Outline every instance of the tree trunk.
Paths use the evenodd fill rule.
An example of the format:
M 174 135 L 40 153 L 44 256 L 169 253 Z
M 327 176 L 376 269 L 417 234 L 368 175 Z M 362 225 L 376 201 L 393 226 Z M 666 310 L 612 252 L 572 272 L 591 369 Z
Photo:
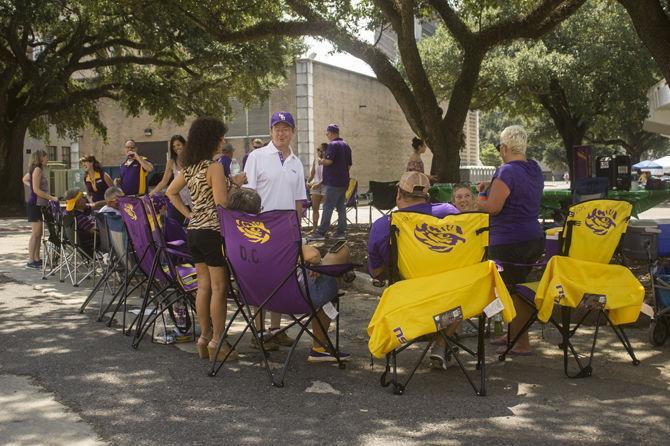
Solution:
M 666 13 L 663 9 L 659 0 L 618 0 L 627 11 L 632 21 L 638 35 L 651 54 L 661 70 L 663 75 L 670 85 L 670 13 Z
M 7 126 L 3 125 L 0 129 L 0 177 L 3 181 L 2 194 L 0 194 L 0 205 L 15 205 L 25 203 L 24 188 L 22 181 L 23 173 L 23 158 L 24 140 L 26 135 L 27 127 L 22 125 Z
M 573 147 L 582 145 L 585 136 L 586 130 L 583 126 L 575 125 L 560 125 L 555 123 L 564 145 L 566 156 L 566 162 L 568 166 L 568 170 L 571 178 L 574 178 L 573 166 L 570 157 L 571 151 Z

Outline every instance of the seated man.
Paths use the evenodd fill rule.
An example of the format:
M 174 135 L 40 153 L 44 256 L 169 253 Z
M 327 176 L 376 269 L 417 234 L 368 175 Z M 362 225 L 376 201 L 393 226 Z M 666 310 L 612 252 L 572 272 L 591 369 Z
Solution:
M 452 201 L 456 208 L 461 212 L 479 211 L 478 209 L 474 195 L 470 186 L 463 184 L 457 184 L 453 186 L 452 193 Z
M 307 287 L 313 305 L 318 308 L 330 301 L 337 295 L 338 289 L 336 278 L 308 270 Z M 261 213 L 261 197 L 255 190 L 246 188 L 235 188 L 229 196 L 227 208 L 253 214 Z M 334 265 L 338 264 L 349 263 L 349 247 L 342 243 L 335 252 L 330 252 L 322 259 L 320 253 L 315 247 L 306 245 L 302 247 L 303 260 L 308 264 Z M 308 358 L 308 362 L 336 362 L 335 356 L 331 354 L 314 339 Z M 322 344 L 326 346 L 326 335 L 321 329 L 317 320 L 312 320 L 312 329 L 315 336 Z M 322 309 L 318 311 L 317 317 L 327 332 L 331 320 Z M 278 348 L 271 337 L 266 342 L 264 339 L 264 347 L 268 350 Z M 298 281 L 304 290 L 305 281 L 301 270 L 298 270 Z M 350 359 L 350 355 L 340 351 L 340 361 L 346 361 Z M 260 329 L 260 318 L 256 318 L 256 326 Z
M 430 186 L 430 179 L 424 174 L 419 172 L 411 171 L 403 173 L 399 182 L 396 197 L 396 203 L 398 210 L 415 212 L 434 216 L 440 218 L 453 214 L 458 214 L 459 210 L 451 204 L 445 203 L 430 203 L 428 190 Z M 390 240 L 391 234 L 390 217 L 385 215 L 374 222 L 370 231 L 368 243 L 368 268 L 372 277 L 376 279 L 383 279 L 390 262 Z M 445 369 L 453 363 L 452 358 L 447 356 L 447 350 L 444 341 L 441 337 L 437 337 L 436 341 L 431 350 L 430 358 L 432 367 Z M 448 336 L 452 336 L 458 328 L 458 324 L 452 324 L 444 331 Z
M 114 213 L 117 215 L 120 215 L 119 206 L 117 199 L 119 197 L 123 197 L 124 195 L 123 191 L 119 187 L 113 186 L 107 189 L 104 194 L 105 204 L 99 211 L 101 213 L 107 212 Z
M 91 213 L 91 208 L 84 196 L 79 188 L 74 188 L 67 191 L 65 195 L 66 203 L 66 208 L 65 215 L 72 214 L 76 221 L 78 242 L 79 246 L 89 255 L 93 255 L 93 250 L 95 230 L 95 220 Z

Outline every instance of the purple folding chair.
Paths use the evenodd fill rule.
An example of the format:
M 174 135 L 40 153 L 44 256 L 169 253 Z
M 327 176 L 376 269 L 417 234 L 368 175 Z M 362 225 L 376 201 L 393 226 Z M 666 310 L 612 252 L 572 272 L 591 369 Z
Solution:
M 248 214 L 219 207 L 218 211 L 228 264 L 239 289 L 239 294 L 230 287 L 231 297 L 236 303 L 247 325 L 232 345 L 233 350 L 249 328 L 262 351 L 265 367 L 272 384 L 283 388 L 285 373 L 301 336 L 305 332 L 335 356 L 341 369 L 344 365 L 339 356 L 339 335 L 334 346 L 322 325 L 320 329 L 327 335 L 325 345 L 315 337 L 308 327 L 321 307 L 315 307 L 310 298 L 308 288 L 299 284 L 300 277 L 307 279 L 307 268 L 302 258 L 300 225 L 297 214 L 292 210 L 268 212 L 256 215 Z M 289 316 L 293 321 L 281 331 L 297 326 L 301 327 L 286 357 L 278 379 L 267 361 L 268 352 L 264 349 L 263 336 L 256 328 L 254 320 L 264 309 Z M 309 268 L 321 273 L 336 276 L 352 270 L 354 264 L 332 265 L 321 268 Z M 219 365 L 215 359 L 210 375 L 215 376 L 225 362 L 226 357 Z M 217 353 L 227 336 L 232 318 L 219 341 Z M 336 333 L 339 333 L 339 316 L 336 320 Z M 337 295 L 331 301 L 335 301 L 339 310 Z M 316 318 L 317 323 L 322 323 Z
M 162 248 L 155 243 L 152 231 L 157 230 L 160 234 L 160 228 L 155 219 L 151 220 L 143 200 L 136 197 L 127 196 L 117 198 L 120 204 L 122 217 L 126 226 L 127 231 L 134 248 L 137 268 L 147 277 L 147 286 L 143 295 L 142 304 L 138 315 L 131 324 L 130 329 L 135 325 L 135 333 L 132 346 L 136 349 L 149 328 L 153 325 L 157 318 L 163 315 L 166 309 L 182 297 L 179 290 L 174 285 L 174 281 L 163 268 L 161 261 Z M 145 319 L 145 311 L 149 306 L 153 306 L 151 313 Z

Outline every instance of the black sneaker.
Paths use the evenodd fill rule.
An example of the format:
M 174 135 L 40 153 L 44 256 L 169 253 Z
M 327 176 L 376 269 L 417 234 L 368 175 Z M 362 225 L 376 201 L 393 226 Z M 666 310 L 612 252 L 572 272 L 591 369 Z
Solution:
M 33 261 L 26 263 L 26 268 L 37 269 L 41 269 L 42 265 L 41 263 L 38 263 L 34 261 Z

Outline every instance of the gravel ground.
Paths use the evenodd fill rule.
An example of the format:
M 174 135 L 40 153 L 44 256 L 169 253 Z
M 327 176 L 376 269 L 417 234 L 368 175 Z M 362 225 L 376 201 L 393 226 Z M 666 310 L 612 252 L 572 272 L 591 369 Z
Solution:
M 285 389 L 272 388 L 259 364 L 259 356 L 243 344 L 243 360 L 224 368 L 216 378 L 207 376 L 208 366 L 185 348 L 143 342 L 138 350 L 130 349 L 130 339 L 122 335 L 118 327 L 109 328 L 95 321 L 96 305 L 82 315 L 76 310 L 86 296 L 89 285 L 77 289 L 53 280 L 41 281 L 33 271 L 23 269 L 27 233 L 17 229 L 0 235 L 0 374 L 26 376 L 87 423 L 100 440 L 114 445 L 305 444 L 371 445 L 386 444 L 520 444 L 524 445 L 563 444 L 665 444 L 670 434 L 670 361 L 667 348 L 651 348 L 644 329 L 631 329 L 629 333 L 642 365 L 633 367 L 609 330 L 604 329 L 594 365 L 594 377 L 574 381 L 563 376 L 560 352 L 554 346 L 556 334 L 536 327 L 531 334 L 537 349 L 534 357 L 512 358 L 501 364 L 489 348 L 487 357 L 488 397 L 476 397 L 456 367 L 440 373 L 422 365 L 404 396 L 396 396 L 379 385 L 380 361 L 371 369 L 365 329 L 379 296 L 349 291 L 342 304 L 342 344 L 354 357 L 346 369 L 306 363 L 308 343 L 303 341 L 290 368 Z M 587 340 L 581 336 L 576 346 L 586 348 Z M 282 359 L 282 352 L 271 356 L 273 363 Z M 415 357 L 419 350 L 411 348 L 407 357 Z

